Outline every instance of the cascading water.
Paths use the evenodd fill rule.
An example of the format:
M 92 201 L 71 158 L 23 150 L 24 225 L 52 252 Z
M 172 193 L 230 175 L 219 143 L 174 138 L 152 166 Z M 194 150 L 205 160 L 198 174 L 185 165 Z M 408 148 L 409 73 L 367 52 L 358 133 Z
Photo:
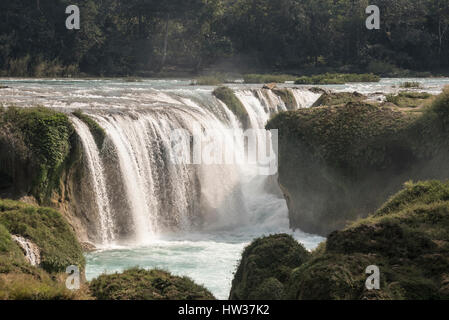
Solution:
M 84 150 L 85 160 L 91 176 L 91 182 L 93 186 L 93 192 L 95 197 L 96 207 L 98 211 L 99 225 L 99 236 L 100 234 L 102 244 L 107 244 L 113 241 L 115 237 L 114 224 L 110 208 L 108 195 L 106 186 L 105 175 L 99 151 L 96 142 L 87 125 L 77 118 L 72 115 L 71 120 L 82 142 Z
M 87 112 L 104 130 L 116 156 L 124 193 L 122 201 L 129 210 L 133 225 L 132 232 L 132 242 L 140 244 L 151 243 L 157 235 L 169 230 L 228 230 L 238 227 L 259 225 L 266 223 L 287 226 L 287 209 L 284 199 L 266 190 L 278 188 L 276 184 L 267 189 L 267 184 L 275 184 L 274 180 L 266 176 L 259 176 L 253 165 L 238 162 L 230 164 L 217 163 L 192 165 L 186 164 L 176 164 L 172 161 L 175 156 L 171 143 L 170 136 L 173 130 L 183 129 L 193 135 L 198 127 L 205 141 L 209 140 L 213 150 L 223 144 L 229 148 L 233 159 L 244 159 L 244 151 L 242 146 L 235 145 L 236 141 L 243 141 L 242 126 L 226 105 L 207 92 L 184 92 L 171 93 L 151 91 L 153 106 L 149 108 L 136 108 L 131 110 Z M 105 184 L 104 170 L 94 139 L 88 132 L 87 126 L 77 119 L 72 119 L 85 148 L 91 174 L 96 182 L 94 186 L 99 209 L 103 241 L 116 237 L 115 230 L 107 227 L 112 226 Z M 282 99 L 270 90 L 262 89 L 235 90 L 236 95 L 248 112 L 251 129 L 262 129 L 271 115 L 287 109 Z M 315 101 L 319 95 L 307 93 L 307 97 L 297 102 L 297 106 L 306 107 Z M 298 97 L 302 97 L 298 89 L 289 89 Z M 267 214 L 267 207 L 271 209 L 271 214 Z M 122 214 L 116 210 L 114 215 Z M 129 234 L 125 240 L 130 241 Z
M 211 88 L 190 86 L 189 81 L 175 80 L 145 80 L 131 83 L 121 80 L 63 80 L 9 79 L 0 81 L 9 88 L 0 91 L 3 104 L 24 107 L 43 105 L 69 113 L 80 108 L 104 128 L 107 136 L 99 151 L 89 131 L 80 123 L 74 125 L 83 143 L 84 152 L 83 181 L 75 185 L 68 185 L 69 201 L 76 207 L 75 218 L 80 217 L 79 235 L 83 237 L 87 234 L 95 244 L 105 243 L 100 250 L 86 254 L 86 278 L 90 280 L 105 272 L 112 273 L 136 266 L 148 269 L 161 268 L 178 275 L 191 277 L 195 282 L 205 285 L 218 298 L 224 299 L 228 297 L 235 268 L 244 247 L 255 238 L 272 233 L 290 233 L 308 249 L 314 249 L 324 238 L 289 230 L 287 205 L 279 191 L 275 177 L 260 176 L 253 167 L 245 165 L 175 165 L 169 160 L 172 156 L 168 134 L 173 129 L 183 128 L 191 132 L 196 124 L 204 129 L 204 136 L 222 136 L 237 156 L 241 153 L 241 146 L 231 144 L 232 137 L 227 130 L 241 127 L 236 118 L 224 104 L 212 96 Z M 319 96 L 307 90 L 285 86 L 295 96 L 296 104 L 286 106 L 273 90 L 256 89 L 243 85 L 233 85 L 234 92 L 250 115 L 250 127 L 263 128 L 267 119 L 277 112 L 289 109 L 310 107 Z M 379 83 L 330 87 L 335 90 L 371 94 L 378 92 L 395 93 L 403 81 L 416 81 L 411 79 L 384 79 Z M 447 79 L 419 80 L 427 91 L 438 93 L 449 83 Z M 100 224 L 102 203 L 108 203 L 112 225 Z M 102 186 L 95 186 L 94 180 Z

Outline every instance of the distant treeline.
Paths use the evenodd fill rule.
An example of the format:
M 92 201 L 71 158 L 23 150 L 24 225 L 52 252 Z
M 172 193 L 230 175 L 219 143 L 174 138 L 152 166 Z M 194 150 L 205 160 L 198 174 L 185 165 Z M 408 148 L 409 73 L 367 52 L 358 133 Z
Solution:
M 238 72 L 315 70 L 347 72 L 372 72 L 383 75 L 400 74 L 401 70 L 434 71 L 449 69 L 449 0 L 129 0 L 125 1 L 111 0 L 15 0 L 0 2 L 0 76 L 72 76 L 82 74 L 110 76 L 127 75 L 141 76 L 174 72 L 204 72 L 210 70 Z M 81 30 L 66 30 L 66 7 L 73 4 L 78 5 L 81 12 Z M 380 8 L 381 30 L 368 30 L 364 24 L 368 16 L 365 12 L 367 5 L 376 5 Z

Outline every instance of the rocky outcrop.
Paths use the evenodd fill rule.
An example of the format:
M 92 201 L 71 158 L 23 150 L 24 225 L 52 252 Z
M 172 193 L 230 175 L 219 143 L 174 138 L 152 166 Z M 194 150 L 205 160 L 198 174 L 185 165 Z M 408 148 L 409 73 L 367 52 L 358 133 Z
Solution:
M 326 236 L 331 232 L 342 228 L 348 223 L 373 211 L 400 188 L 403 183 L 411 179 L 418 180 L 449 178 L 449 119 L 449 91 L 447 90 L 429 107 L 421 112 L 406 112 L 362 102 L 354 102 L 287 112 L 279 114 L 269 121 L 267 129 L 279 129 L 279 182 L 288 204 L 291 227 Z
M 51 207 L 56 209 L 63 214 L 75 232 L 81 242 L 96 241 L 98 218 L 95 207 L 91 205 L 94 201 L 94 195 L 86 188 L 80 188 L 81 185 L 89 185 L 88 171 L 83 160 L 83 149 L 80 141 L 67 115 L 42 107 L 37 108 L 0 108 L 0 198 L 8 198 Z M 98 144 L 102 145 L 104 141 L 104 132 L 86 116 L 77 111 L 77 116 L 88 123 Z
M 282 255 L 270 256 L 271 260 L 265 265 L 264 278 L 258 277 L 259 283 L 255 282 L 248 292 L 253 292 L 253 299 L 269 299 L 273 298 L 309 300 L 348 299 L 352 300 L 365 299 L 449 299 L 448 282 L 449 256 L 449 182 L 430 181 L 406 184 L 405 188 L 394 196 L 372 215 L 351 225 L 345 229 L 331 233 L 326 242 L 322 243 L 307 259 L 298 259 L 292 264 L 282 259 Z M 233 289 L 245 283 L 239 273 L 245 260 L 246 278 L 256 277 L 259 273 L 260 264 L 252 262 L 264 258 L 265 251 L 253 252 L 249 261 L 246 249 L 233 282 Z M 380 289 L 369 289 L 366 285 L 367 278 L 371 275 L 366 272 L 368 266 L 375 266 L 379 268 Z M 280 270 L 285 270 L 283 286 L 274 280 Z M 265 247 L 275 246 L 277 238 L 265 238 Z M 266 283 L 266 288 L 255 289 L 261 283 Z M 255 247 L 260 240 L 256 240 L 250 247 Z M 269 291 L 273 295 L 265 295 Z

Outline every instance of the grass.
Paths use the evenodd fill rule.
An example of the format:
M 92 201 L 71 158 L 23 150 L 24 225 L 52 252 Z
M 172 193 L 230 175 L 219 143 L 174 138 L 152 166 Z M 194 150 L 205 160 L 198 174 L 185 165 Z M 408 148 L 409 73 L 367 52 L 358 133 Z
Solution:
M 295 84 L 312 85 L 323 85 L 338 84 L 342 84 L 354 82 L 380 82 L 380 77 L 376 75 L 372 74 L 345 74 L 329 73 L 325 73 L 325 74 L 309 76 L 304 76 L 296 79 Z
M 100 125 L 87 115 L 81 112 L 83 111 L 79 110 L 73 112 L 74 117 L 75 116 L 85 123 L 88 127 L 90 131 L 93 136 L 98 147 L 101 151 L 105 138 L 106 138 L 106 133 L 105 131 Z
M 212 76 L 201 76 L 192 81 L 191 85 L 200 85 L 217 86 L 222 84 L 226 81 L 222 78 L 217 76 L 210 75 Z
M 28 205 L 20 202 L 9 200 L 0 200 L 0 222 L 7 230 L 11 234 L 19 235 L 34 242 L 41 250 L 41 267 L 47 272 L 52 273 L 65 272 L 66 268 L 71 265 L 77 265 L 82 271 L 85 267 L 85 260 L 80 246 L 72 230 L 60 213 L 52 209 Z
M 254 84 L 273 83 L 284 83 L 288 81 L 294 81 L 298 78 L 296 76 L 283 74 L 247 74 L 243 76 L 244 82 L 248 84 Z
M 397 94 L 390 94 L 386 96 L 386 101 L 394 104 L 401 108 L 420 108 L 425 107 L 430 105 L 433 100 L 433 96 L 431 94 L 423 92 L 412 92 L 404 91 Z
M 100 300 L 214 300 L 213 295 L 205 288 L 196 284 L 188 277 L 180 277 L 174 276 L 165 271 L 159 270 L 145 270 L 137 268 L 132 268 L 121 273 L 117 273 L 108 275 L 104 274 L 91 281 L 90 285 L 90 289 L 93 295 Z
M 248 125 L 249 117 L 247 112 L 245 108 L 238 98 L 234 94 L 233 90 L 227 87 L 220 87 L 213 90 L 213 95 L 224 103 L 234 114 L 241 122 L 245 129 Z
M 81 290 L 73 291 L 68 290 L 65 285 L 65 268 L 70 265 L 78 265 L 83 271 L 85 263 L 83 255 L 74 234 L 62 216 L 54 210 L 32 206 L 11 200 L 0 200 L 0 300 L 53 300 L 92 299 L 85 285 L 81 285 Z M 26 261 L 23 251 L 12 238 L 12 234 L 19 235 L 30 240 L 39 247 L 44 261 L 40 266 L 32 266 Z

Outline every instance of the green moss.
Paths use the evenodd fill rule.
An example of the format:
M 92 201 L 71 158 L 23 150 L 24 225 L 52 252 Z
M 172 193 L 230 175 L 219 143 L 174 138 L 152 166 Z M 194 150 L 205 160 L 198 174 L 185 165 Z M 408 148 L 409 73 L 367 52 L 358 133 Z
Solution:
M 288 81 L 294 81 L 298 78 L 292 75 L 278 74 L 247 74 L 243 76 L 245 84 L 246 83 L 251 84 L 274 83 L 284 83 Z
M 196 284 L 190 279 L 186 277 L 178 277 L 161 270 L 146 270 L 136 268 L 125 271 L 119 274 L 102 275 L 90 282 L 90 289 L 92 293 L 97 299 L 104 300 L 210 300 L 214 299 L 213 295 L 205 288 Z
M 326 106 L 336 106 L 345 104 L 353 102 L 362 102 L 360 101 L 366 100 L 366 96 L 356 92 L 350 93 L 345 92 L 339 93 L 326 92 L 321 95 L 321 97 L 311 106 L 313 107 Z
M 292 262 L 279 245 L 280 238 L 286 240 L 290 249 L 299 244 L 292 239 L 286 239 L 284 235 L 273 236 L 257 240 L 246 249 L 242 256 L 242 260 L 235 276 L 231 296 L 235 298 L 275 299 L 326 300 L 388 299 L 413 300 L 448 299 L 447 291 L 449 263 L 449 182 L 426 181 L 414 184 L 408 183 L 406 188 L 391 198 L 379 211 L 365 219 L 361 219 L 343 230 L 333 232 L 319 248 L 299 261 Z M 365 271 L 369 265 L 378 265 L 380 272 L 380 290 L 366 290 L 365 283 L 368 276 Z M 253 281 L 247 296 L 235 294 L 243 292 L 240 286 L 249 284 L 249 278 Z M 280 273 L 286 280 L 278 279 Z
M 105 138 L 106 138 L 106 133 L 105 131 L 100 125 L 87 115 L 81 112 L 83 111 L 79 110 L 73 112 L 74 117 L 75 116 L 85 123 L 88 127 L 90 131 L 93 136 L 98 147 L 101 151 Z
M 449 178 L 449 164 L 447 160 L 449 156 L 449 95 L 447 90 L 437 97 L 430 97 L 425 93 L 406 92 L 400 94 L 405 98 L 415 99 L 428 97 L 429 105 L 414 113 L 384 106 L 359 102 L 340 103 L 339 98 L 329 101 L 338 105 L 290 111 L 276 115 L 267 123 L 267 129 L 279 129 L 279 181 L 287 196 L 291 225 L 311 233 L 318 233 L 326 237 L 331 231 L 344 227 L 347 222 L 365 216 L 376 209 L 392 195 L 399 190 L 404 182 L 410 179 L 420 180 L 424 179 Z
M 309 255 L 305 248 L 294 240 L 291 236 L 284 234 L 279 234 L 261 238 L 254 240 L 244 251 L 232 284 L 232 288 L 230 294 L 230 299 L 234 300 L 255 299 L 281 299 L 284 291 L 284 287 L 288 281 L 291 271 L 302 264 L 308 259 Z
M 290 90 L 286 89 L 278 89 L 276 88 L 272 90 L 272 91 L 281 98 L 288 110 L 292 110 L 296 109 L 296 100 L 293 94 Z
M 72 230 L 61 214 L 52 209 L 48 208 L 37 207 L 10 200 L 0 200 L 0 223 L 7 229 L 9 233 L 19 235 L 32 241 L 41 249 L 41 267 L 49 273 L 65 272 L 66 268 L 71 265 L 77 265 L 80 269 L 84 269 L 85 265 L 85 260 L 80 246 Z
M 317 85 L 338 84 L 342 84 L 354 82 L 380 82 L 380 77 L 376 75 L 372 74 L 345 74 L 327 73 L 325 74 L 310 76 L 304 76 L 296 79 L 295 84 L 310 84 Z
M 248 114 L 245 108 L 238 98 L 235 95 L 231 88 L 225 87 L 220 87 L 213 90 L 213 95 L 224 103 L 225 103 L 227 107 L 231 110 L 240 121 L 245 128 L 248 126 L 249 118 Z
M 48 201 L 53 190 L 58 187 L 60 177 L 63 170 L 65 162 L 69 156 L 71 147 L 70 139 L 74 130 L 68 118 L 65 114 L 54 111 L 43 107 L 29 108 L 19 108 L 11 107 L 0 111 L 0 126 L 4 128 L 10 128 L 9 131 L 19 139 L 23 139 L 23 144 L 32 151 L 31 164 L 34 168 L 31 186 L 31 193 L 42 203 Z

